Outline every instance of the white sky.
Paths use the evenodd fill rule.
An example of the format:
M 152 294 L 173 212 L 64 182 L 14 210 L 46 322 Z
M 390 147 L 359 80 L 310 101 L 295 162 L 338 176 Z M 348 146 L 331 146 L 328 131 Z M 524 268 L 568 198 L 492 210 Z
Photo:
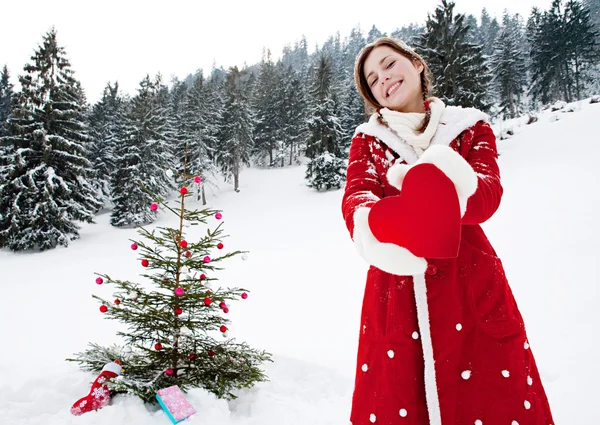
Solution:
M 132 94 L 147 72 L 152 76 L 160 72 L 168 83 L 174 75 L 181 79 L 199 69 L 210 70 L 213 62 L 226 67 L 260 62 L 263 47 L 270 48 L 277 59 L 283 46 L 306 36 L 311 51 L 338 30 L 343 38 L 358 24 L 365 34 L 374 23 L 381 31 L 388 32 L 411 22 L 422 23 L 441 1 L 437 0 L 375 0 L 371 2 L 351 0 L 307 0 L 291 3 L 280 0 L 170 1 L 109 0 L 89 2 L 80 0 L 30 0 L 5 2 L 2 6 L 2 23 L 0 27 L 0 67 L 7 63 L 13 84 L 17 85 L 17 78 L 44 34 L 54 25 L 57 30 L 59 44 L 65 47 L 71 63 L 91 102 L 98 100 L 107 82 L 118 80 L 123 90 Z M 504 8 L 527 17 L 533 6 L 548 9 L 552 0 L 456 0 L 456 10 L 461 13 L 472 13 L 479 18 L 482 7 L 486 7 L 490 13 L 500 19 Z

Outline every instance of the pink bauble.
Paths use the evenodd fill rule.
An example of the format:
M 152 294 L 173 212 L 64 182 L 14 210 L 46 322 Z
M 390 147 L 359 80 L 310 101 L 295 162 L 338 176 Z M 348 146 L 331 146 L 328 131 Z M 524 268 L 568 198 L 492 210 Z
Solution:
M 227 307 L 226 303 L 222 301 L 219 305 L 221 309 L 222 308 L 223 309 Z
M 222 219 L 222 214 L 219 212 L 218 212 L 215 214 L 215 218 L 218 220 Z
M 194 179 L 194 182 L 198 184 L 201 183 L 202 180 L 200 176 L 196 176 Z
M 180 297 L 184 295 L 184 291 L 183 288 L 179 287 L 175 289 L 175 295 Z
M 229 309 L 228 308 L 224 308 L 223 311 L 224 313 L 228 313 L 229 311 Z
M 209 256 L 205 256 L 203 260 L 204 263 L 210 263 L 211 260 Z
M 173 369 L 169 369 L 171 368 L 165 370 L 165 374 L 168 376 L 172 376 L 174 373 Z
M 244 292 L 244 293 L 241 294 L 242 299 L 246 299 L 248 298 L 248 294 Z
M 137 250 L 138 249 L 138 245 L 135 243 L 134 242 L 131 246 L 132 251 L 133 250 Z
M 96 283 L 99 285 L 103 283 L 103 279 L 100 277 L 99 276 L 96 280 Z
M 152 203 L 150 206 L 150 209 L 153 211 L 157 211 L 158 209 L 158 205 L 156 203 Z

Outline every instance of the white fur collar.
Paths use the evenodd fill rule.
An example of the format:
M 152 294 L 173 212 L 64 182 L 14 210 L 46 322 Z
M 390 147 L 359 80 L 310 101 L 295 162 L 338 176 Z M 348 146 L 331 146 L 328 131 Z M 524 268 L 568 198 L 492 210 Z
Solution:
M 480 121 L 489 121 L 489 116 L 483 112 L 475 108 L 465 108 L 454 106 L 446 106 L 440 119 L 440 123 L 432 140 L 431 145 L 438 144 L 447 146 L 464 131 L 473 126 Z M 409 164 L 413 164 L 418 160 L 418 156 L 413 148 L 391 131 L 388 127 L 381 124 L 378 120 L 378 114 L 376 113 L 371 115 L 369 121 L 357 127 L 355 134 L 363 134 L 372 136 L 378 139 L 387 145 Z

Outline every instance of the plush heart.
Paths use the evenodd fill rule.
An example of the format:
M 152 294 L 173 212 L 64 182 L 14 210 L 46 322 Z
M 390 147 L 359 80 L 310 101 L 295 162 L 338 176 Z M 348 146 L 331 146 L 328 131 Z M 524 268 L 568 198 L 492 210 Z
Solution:
M 430 259 L 455 258 L 458 254 L 461 230 L 461 220 L 459 200 L 453 183 L 441 170 L 434 165 L 425 163 L 414 166 L 408 171 L 404 179 L 400 195 L 386 197 L 374 204 L 369 214 L 369 226 L 374 236 L 379 242 L 396 244 L 407 249 L 416 256 Z

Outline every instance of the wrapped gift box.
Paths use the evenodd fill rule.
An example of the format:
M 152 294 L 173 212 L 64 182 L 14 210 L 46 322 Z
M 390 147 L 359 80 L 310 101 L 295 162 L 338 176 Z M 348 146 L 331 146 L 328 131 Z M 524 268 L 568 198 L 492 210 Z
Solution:
M 184 394 L 178 386 L 176 385 L 162 389 L 158 391 L 156 397 L 159 403 L 173 424 L 176 424 L 196 413 L 195 409 L 191 406 Z

